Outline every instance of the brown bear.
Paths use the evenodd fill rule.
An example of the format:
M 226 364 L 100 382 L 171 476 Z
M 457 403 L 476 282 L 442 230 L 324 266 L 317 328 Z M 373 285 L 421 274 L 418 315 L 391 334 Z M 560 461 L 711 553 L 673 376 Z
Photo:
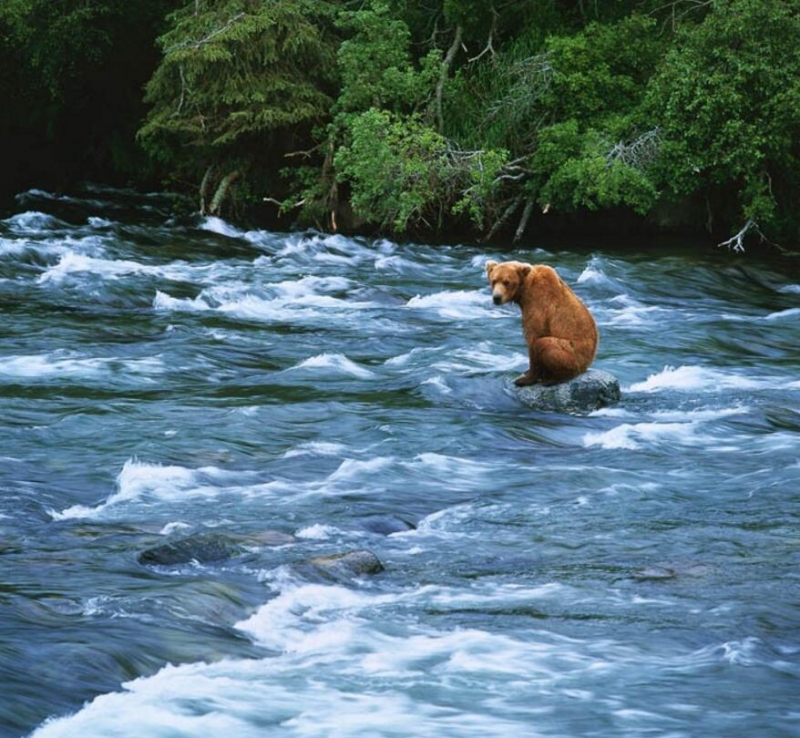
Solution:
M 598 332 L 594 319 L 585 305 L 563 281 L 552 267 L 545 265 L 535 265 L 514 261 L 500 263 L 487 261 L 486 271 L 492 291 L 493 302 L 498 305 L 513 301 L 521 306 L 523 329 L 529 351 L 529 370 L 514 381 L 518 387 L 537 383 L 555 384 L 567 381 L 586 371 L 595 357 L 598 344 Z

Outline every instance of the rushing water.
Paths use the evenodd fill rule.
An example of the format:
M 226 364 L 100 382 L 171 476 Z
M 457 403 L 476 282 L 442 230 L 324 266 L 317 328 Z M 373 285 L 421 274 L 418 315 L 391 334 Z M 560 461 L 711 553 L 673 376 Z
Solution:
M 221 221 L 172 221 L 166 199 L 96 191 L 75 200 L 34 191 L 21 196 L 16 214 L 0 222 L 0 429 L 0 736 L 57 737 L 350 737 L 799 736 L 800 722 L 800 279 L 793 266 L 715 252 L 569 250 L 566 244 L 509 254 L 480 245 L 436 246 L 241 230 Z M 510 380 L 527 365 L 517 309 L 493 307 L 483 273 L 485 259 L 510 257 L 552 263 L 592 308 L 602 333 L 596 366 L 619 377 L 624 399 L 614 407 L 583 415 L 536 412 L 518 403 Z M 155 567 L 139 563 L 138 554 L 155 546 L 210 531 L 244 545 L 236 556 Z M 325 576 L 301 563 L 313 557 L 367 549 L 386 569 L 372 576 Z M 274 530 L 294 537 L 276 546 Z

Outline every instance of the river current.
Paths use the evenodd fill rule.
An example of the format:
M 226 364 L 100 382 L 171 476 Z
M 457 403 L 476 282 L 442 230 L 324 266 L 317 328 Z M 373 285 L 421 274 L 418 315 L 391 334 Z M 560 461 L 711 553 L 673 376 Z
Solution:
M 96 189 L 71 197 L 31 190 L 0 224 L 0 566 L 0 737 L 80 738 L 278 737 L 282 738 L 731 736 L 796 737 L 800 732 L 800 273 L 795 264 L 703 248 L 551 243 L 511 252 L 480 244 L 432 245 L 241 229 L 218 219 L 174 219 L 168 198 Z M 619 378 L 623 398 L 615 406 L 576 415 L 537 411 L 520 404 L 511 382 L 527 363 L 517 307 L 493 307 L 482 267 L 489 258 L 551 263 L 594 312 L 602 337 L 595 366 Z M 141 562 L 142 551 L 203 535 L 237 542 L 230 556 L 157 565 Z M 310 558 L 370 550 L 385 567 L 381 573 L 327 574 L 307 565 Z

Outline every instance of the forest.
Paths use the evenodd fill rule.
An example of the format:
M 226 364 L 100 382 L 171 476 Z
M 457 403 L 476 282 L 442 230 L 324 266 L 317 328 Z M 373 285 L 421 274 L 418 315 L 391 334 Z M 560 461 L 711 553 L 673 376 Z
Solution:
M 252 219 L 274 226 L 437 239 L 458 237 L 515 242 L 555 229 L 699 233 L 738 251 L 748 246 L 794 250 L 800 241 L 800 0 L 136 0 L 5 0 L 0 4 L 1 202 L 30 187 L 67 189 L 87 180 L 135 188 L 162 188 L 185 194 L 195 211 L 235 219 Z

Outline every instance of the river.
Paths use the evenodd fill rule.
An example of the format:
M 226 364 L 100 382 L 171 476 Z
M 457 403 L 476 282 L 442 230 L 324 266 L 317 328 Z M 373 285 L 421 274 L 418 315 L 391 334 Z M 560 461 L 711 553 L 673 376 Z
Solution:
M 47 738 L 285 737 L 289 738 L 730 736 L 797 737 L 800 731 L 800 273 L 796 264 L 705 248 L 553 243 L 512 252 L 477 244 L 433 245 L 244 229 L 217 219 L 175 218 L 168 197 L 93 189 L 72 197 L 30 190 L 0 224 L 0 429 L 0 736 Z M 602 336 L 595 366 L 619 378 L 623 399 L 615 406 L 580 415 L 537 411 L 520 404 L 510 381 L 527 366 L 518 309 L 492 305 L 482 266 L 488 258 L 551 263 L 592 309 Z M 233 555 L 158 565 L 143 563 L 141 552 L 202 535 L 236 543 Z M 308 560 L 356 550 L 373 552 L 385 570 L 349 576 L 320 572 Z

